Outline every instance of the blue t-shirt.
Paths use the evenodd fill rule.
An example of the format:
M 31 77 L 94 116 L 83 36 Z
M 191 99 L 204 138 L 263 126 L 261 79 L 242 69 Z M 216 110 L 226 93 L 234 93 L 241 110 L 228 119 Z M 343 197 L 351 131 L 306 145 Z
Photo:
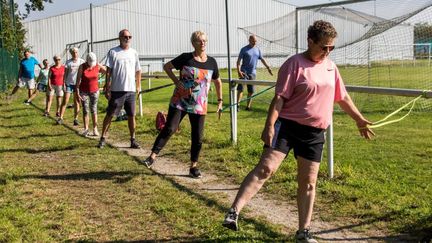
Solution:
M 248 46 L 243 47 L 240 51 L 238 59 L 242 59 L 241 71 L 246 73 L 249 74 L 256 74 L 256 69 L 258 60 L 262 58 L 260 49 L 257 47 L 251 47 L 250 45 L 246 45 Z
M 27 59 L 22 59 L 20 63 L 21 69 L 21 77 L 32 79 L 35 77 L 35 72 L 34 74 L 35 66 L 36 65 L 40 64 L 39 63 L 37 59 L 32 56 Z

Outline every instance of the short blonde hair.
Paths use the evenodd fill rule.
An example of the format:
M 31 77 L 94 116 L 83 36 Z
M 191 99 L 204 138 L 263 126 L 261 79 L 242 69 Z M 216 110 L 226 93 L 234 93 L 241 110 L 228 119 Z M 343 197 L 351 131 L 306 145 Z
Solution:
M 200 38 L 198 37 L 205 36 L 205 40 L 207 40 L 207 34 L 204 32 L 200 30 L 193 32 L 190 39 L 191 40 L 191 44 L 192 43 L 198 40 Z
M 69 49 L 69 52 L 71 55 L 74 51 L 78 52 L 79 51 L 77 47 L 72 47 Z

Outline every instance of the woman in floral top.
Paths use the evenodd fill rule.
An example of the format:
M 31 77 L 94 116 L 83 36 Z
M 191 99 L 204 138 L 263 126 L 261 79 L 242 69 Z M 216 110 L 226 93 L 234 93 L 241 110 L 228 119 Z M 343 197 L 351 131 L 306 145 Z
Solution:
M 201 178 L 201 173 L 197 166 L 199 155 L 202 145 L 202 140 L 204 128 L 205 116 L 207 114 L 208 94 L 212 79 L 215 84 L 218 101 L 218 112 L 222 107 L 222 87 L 217 64 L 214 58 L 206 55 L 207 35 L 201 31 L 195 31 L 191 37 L 191 43 L 195 50 L 189 53 L 184 53 L 164 65 L 164 69 L 176 86 L 171 99 L 166 124 L 156 139 L 152 149 L 151 155 L 142 162 L 148 167 L 151 167 L 157 155 L 162 149 L 168 141 L 171 136 L 177 131 L 178 127 L 184 116 L 188 115 L 191 126 L 191 158 L 190 175 L 194 178 Z M 172 69 L 180 70 L 180 77 L 175 76 Z

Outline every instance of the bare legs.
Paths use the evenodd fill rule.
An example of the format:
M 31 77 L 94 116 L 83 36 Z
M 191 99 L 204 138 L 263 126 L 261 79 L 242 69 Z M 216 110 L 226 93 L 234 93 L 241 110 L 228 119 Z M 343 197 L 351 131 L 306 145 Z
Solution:
M 231 207 L 238 213 L 243 209 L 243 208 L 261 188 L 266 181 L 277 171 L 286 154 L 269 148 L 265 148 L 258 164 L 246 177 L 242 183 L 237 195 Z M 297 179 L 298 183 L 297 197 L 299 224 L 299 231 L 309 227 L 311 222 L 316 186 L 317 177 L 320 163 L 308 160 L 299 156 L 297 157 L 298 173 Z

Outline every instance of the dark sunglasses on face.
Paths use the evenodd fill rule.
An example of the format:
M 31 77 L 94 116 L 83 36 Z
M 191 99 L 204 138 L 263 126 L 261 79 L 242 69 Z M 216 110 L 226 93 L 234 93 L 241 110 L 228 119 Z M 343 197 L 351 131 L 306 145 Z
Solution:
M 325 51 L 328 52 L 326 51 L 330 52 L 334 50 L 335 48 L 335 46 L 321 46 L 322 51 Z
M 132 36 L 121 36 L 122 38 L 126 40 L 131 39 L 132 39 Z

